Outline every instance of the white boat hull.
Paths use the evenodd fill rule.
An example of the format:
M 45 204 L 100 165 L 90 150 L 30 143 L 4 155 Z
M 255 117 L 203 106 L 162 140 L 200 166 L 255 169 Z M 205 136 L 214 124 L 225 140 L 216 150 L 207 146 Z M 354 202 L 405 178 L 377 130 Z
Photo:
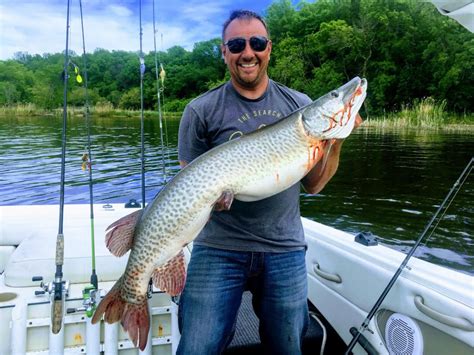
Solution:
M 83 312 L 65 314 L 63 332 L 54 337 L 50 331 L 50 304 L 48 295 L 35 296 L 34 292 L 40 290 L 38 283 L 31 280 L 31 276 L 43 276 L 46 283 L 54 279 L 54 260 L 59 206 L 46 206 L 0 206 L 0 273 L 0 324 L 0 339 L 14 339 L 0 342 L 0 354 L 45 353 L 56 348 L 68 353 L 118 353 L 137 352 L 119 325 L 101 325 L 95 330 L 88 325 L 89 319 Z M 354 242 L 354 235 L 302 218 L 308 244 L 307 259 L 309 298 L 347 344 L 351 341 L 350 327 L 359 327 L 405 256 L 399 252 L 380 245 L 368 247 Z M 425 354 L 471 354 L 474 346 L 474 280 L 471 276 L 413 258 L 363 334 L 380 354 L 389 354 L 386 345 L 395 346 L 400 344 L 386 344 L 385 333 L 388 318 L 396 312 L 407 316 L 419 326 Z M 64 234 L 65 246 L 64 279 L 70 281 L 71 285 L 65 308 L 76 308 L 82 306 L 82 291 L 89 282 L 91 267 L 89 205 L 66 205 Z M 128 255 L 118 259 L 111 255 L 104 245 L 105 228 L 111 223 L 134 210 L 115 205 L 95 205 L 96 265 L 100 288 L 107 291 L 123 272 Z M 174 354 L 179 338 L 177 323 L 177 308 L 168 295 L 155 291 L 151 303 L 153 317 L 151 333 L 153 347 L 146 348 L 144 353 Z M 365 354 L 358 344 L 353 353 Z M 438 312 L 449 317 L 444 318 Z
M 321 312 L 347 344 L 352 338 L 349 330 L 352 326 L 358 329 L 405 257 L 405 254 L 380 245 L 374 246 L 364 246 L 353 241 L 355 236 L 303 218 L 308 248 L 307 259 L 309 299 Z M 395 312 L 408 316 L 418 324 L 421 329 L 424 346 L 424 354 L 472 354 L 474 345 L 474 280 L 472 276 L 432 264 L 416 258 L 412 258 L 387 296 L 368 328 L 363 334 L 380 354 L 386 354 L 385 327 L 388 317 Z M 420 306 L 417 297 L 421 297 L 425 306 L 452 318 L 454 324 L 449 324 L 440 316 L 436 316 Z M 318 276 L 320 270 L 329 275 Z M 338 276 L 334 282 L 330 275 Z
M 53 335 L 50 329 L 51 307 L 48 294 L 36 296 L 34 291 L 40 291 L 39 282 L 32 281 L 32 276 L 42 276 L 45 283 L 54 280 L 55 264 L 55 247 L 59 209 L 57 205 L 45 206 L 0 206 L 0 262 L 0 273 L 0 319 L 0 354 L 75 354 L 79 353 L 98 354 L 103 351 L 108 354 L 134 354 L 138 351 L 118 323 L 111 325 L 102 322 L 98 325 L 90 325 L 90 319 L 83 311 L 65 315 L 62 330 L 58 335 Z M 90 283 L 91 265 L 90 215 L 89 205 L 66 205 L 64 213 L 64 236 L 65 252 L 63 272 L 63 279 L 70 281 L 69 294 L 65 303 L 64 309 L 81 307 L 83 298 L 82 291 Z M 103 294 L 110 289 L 123 272 L 128 258 L 128 254 L 120 258 L 114 256 L 106 249 L 104 239 L 106 227 L 116 220 L 134 210 L 125 208 L 121 205 L 94 205 L 96 243 L 96 267 L 100 288 Z M 149 346 L 141 353 L 146 354 L 158 353 L 163 354 L 173 354 L 176 350 L 179 339 L 177 320 L 177 306 L 167 294 L 162 293 L 155 289 L 149 302 L 152 316 Z

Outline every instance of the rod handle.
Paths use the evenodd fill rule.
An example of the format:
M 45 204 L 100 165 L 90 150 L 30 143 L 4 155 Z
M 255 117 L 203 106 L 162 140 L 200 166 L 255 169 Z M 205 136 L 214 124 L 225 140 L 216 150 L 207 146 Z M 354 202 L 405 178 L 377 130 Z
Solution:
M 63 301 L 64 300 L 61 299 L 57 300 L 52 300 L 52 304 L 51 325 L 53 334 L 58 334 L 60 331 L 62 327 L 63 315 Z

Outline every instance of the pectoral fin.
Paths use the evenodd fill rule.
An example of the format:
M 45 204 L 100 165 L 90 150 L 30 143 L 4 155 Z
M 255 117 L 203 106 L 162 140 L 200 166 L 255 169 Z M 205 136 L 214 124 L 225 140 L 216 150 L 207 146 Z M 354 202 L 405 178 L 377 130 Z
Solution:
M 230 210 L 234 197 L 233 193 L 229 191 L 224 191 L 214 204 L 214 211 L 217 211 Z

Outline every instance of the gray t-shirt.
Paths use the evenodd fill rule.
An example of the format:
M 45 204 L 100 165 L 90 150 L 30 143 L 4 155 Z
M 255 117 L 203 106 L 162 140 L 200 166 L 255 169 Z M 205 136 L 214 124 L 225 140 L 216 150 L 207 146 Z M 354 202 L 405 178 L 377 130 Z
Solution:
M 280 120 L 300 107 L 310 103 L 311 99 L 303 94 L 270 80 L 267 90 L 259 99 L 251 100 L 240 95 L 229 82 L 209 91 L 190 102 L 185 109 L 180 123 L 178 145 L 179 159 L 188 163 L 208 150 L 225 142 Z M 222 249 L 244 251 L 267 252 L 278 252 L 298 250 L 306 246 L 300 217 L 299 200 L 300 185 L 297 183 L 281 193 L 259 201 L 251 202 L 242 202 L 235 199 L 229 211 L 213 212 L 209 221 L 196 239 L 194 243 Z

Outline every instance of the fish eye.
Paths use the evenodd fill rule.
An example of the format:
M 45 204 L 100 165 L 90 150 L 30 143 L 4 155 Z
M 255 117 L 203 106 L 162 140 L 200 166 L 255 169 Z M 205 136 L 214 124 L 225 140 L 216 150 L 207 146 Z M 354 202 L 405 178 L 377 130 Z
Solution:
M 332 91 L 330 94 L 332 98 L 337 98 L 339 97 L 339 93 L 336 91 Z

